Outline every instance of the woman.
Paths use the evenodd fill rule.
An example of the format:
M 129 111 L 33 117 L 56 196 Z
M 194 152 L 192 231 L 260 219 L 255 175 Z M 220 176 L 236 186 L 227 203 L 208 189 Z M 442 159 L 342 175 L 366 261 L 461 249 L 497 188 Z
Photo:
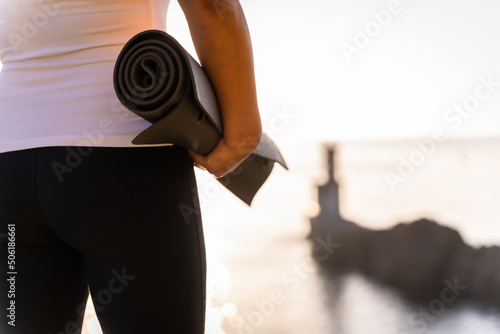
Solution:
M 200 211 L 185 220 L 179 206 L 199 207 L 193 170 L 193 162 L 218 177 L 230 172 L 254 149 L 261 136 L 261 126 L 256 97 L 251 44 L 243 12 L 237 0 L 178 0 L 188 22 L 199 60 L 211 79 L 219 101 L 224 125 L 224 136 L 210 155 L 202 156 L 175 146 L 132 147 L 131 140 L 150 124 L 120 105 L 114 93 L 112 78 L 114 63 L 123 45 L 138 32 L 150 29 L 165 29 L 168 0 L 1 0 L 0 5 L 0 55 L 3 66 L 0 75 L 0 333 L 79 333 L 89 289 L 104 333 L 203 333 L 205 304 L 205 257 Z

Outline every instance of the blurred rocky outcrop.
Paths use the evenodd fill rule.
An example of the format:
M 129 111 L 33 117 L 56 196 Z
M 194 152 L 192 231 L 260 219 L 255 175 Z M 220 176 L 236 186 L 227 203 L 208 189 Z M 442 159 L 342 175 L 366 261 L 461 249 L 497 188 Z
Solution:
M 443 281 L 457 282 L 462 286 L 468 286 L 463 291 L 463 297 L 500 302 L 500 247 L 486 247 L 475 249 L 464 243 L 459 233 L 455 230 L 427 219 L 423 219 L 410 223 L 401 223 L 389 230 L 373 230 L 362 228 L 351 222 L 351 229 L 336 229 L 334 223 L 328 228 L 314 223 L 314 217 L 311 222 L 312 229 L 310 237 L 315 247 L 319 247 L 326 241 L 340 245 L 331 255 L 318 261 L 326 266 L 338 270 L 357 270 L 388 284 L 398 287 L 404 292 L 414 298 L 425 298 L 439 295 L 445 286 Z
M 452 290 L 459 286 L 461 296 L 490 301 L 500 304 L 500 247 L 484 247 L 477 249 L 465 244 L 459 233 L 455 230 L 424 218 L 411 223 L 401 223 L 388 230 L 372 230 L 361 227 L 355 223 L 345 220 L 340 213 L 341 198 L 339 192 L 340 187 L 335 177 L 335 145 L 326 145 L 327 182 L 318 186 L 318 213 L 310 218 L 311 228 L 310 238 L 313 242 L 313 256 L 317 261 L 334 270 L 357 270 L 388 284 L 401 288 L 405 293 L 415 298 L 425 298 L 439 296 L 446 287 Z

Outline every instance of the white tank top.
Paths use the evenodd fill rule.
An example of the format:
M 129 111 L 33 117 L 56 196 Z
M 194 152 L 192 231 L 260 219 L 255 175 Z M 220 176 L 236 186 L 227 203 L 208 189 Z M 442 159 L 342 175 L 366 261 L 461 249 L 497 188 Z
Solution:
M 116 97 L 113 86 L 113 70 L 116 59 L 124 44 L 136 34 L 144 30 L 166 28 L 166 16 L 169 0 L 0 0 L 0 60 L 3 66 L 0 72 L 0 153 L 37 147 L 66 145 L 122 147 L 134 146 L 130 141 L 150 124 L 122 106 Z

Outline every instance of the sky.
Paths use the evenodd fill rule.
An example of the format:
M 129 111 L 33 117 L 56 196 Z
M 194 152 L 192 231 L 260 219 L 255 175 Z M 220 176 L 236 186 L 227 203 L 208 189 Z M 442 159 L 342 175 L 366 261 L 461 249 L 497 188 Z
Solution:
M 500 87 L 492 87 L 493 92 L 486 97 L 480 94 L 481 100 L 474 99 L 476 88 L 481 93 L 489 87 L 478 88 L 482 78 L 494 85 L 500 78 L 500 48 L 498 40 L 500 25 L 497 15 L 500 3 L 493 0 L 417 0 L 241 0 L 253 39 L 260 107 L 264 125 L 270 133 L 284 141 L 298 140 L 296 132 L 306 133 L 309 141 L 361 140 L 366 139 L 395 139 L 431 136 L 433 130 L 440 128 L 451 136 L 500 136 Z M 190 40 L 186 24 L 177 3 L 173 0 L 168 17 L 168 31 L 189 48 Z M 460 114 L 454 106 L 468 103 L 470 111 L 465 110 Z M 280 123 L 275 119 L 286 118 Z

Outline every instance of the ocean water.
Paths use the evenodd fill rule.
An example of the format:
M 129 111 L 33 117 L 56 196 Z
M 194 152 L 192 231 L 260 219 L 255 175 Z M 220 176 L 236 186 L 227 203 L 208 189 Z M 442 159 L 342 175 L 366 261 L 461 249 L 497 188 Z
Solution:
M 326 180 L 324 154 L 321 143 L 286 144 L 282 148 L 291 169 L 287 173 L 278 166 L 250 209 L 236 199 L 205 174 L 198 173 L 200 197 L 203 210 L 209 270 L 208 277 L 207 334 L 304 334 L 343 334 L 376 333 L 393 334 L 500 333 L 500 308 L 494 305 L 472 304 L 460 299 L 459 294 L 452 303 L 443 303 L 438 296 L 418 304 L 407 299 L 397 291 L 358 273 L 332 274 L 312 260 L 310 243 L 306 238 L 309 228 L 309 216 L 317 213 L 316 186 Z M 500 244 L 500 211 L 497 206 L 500 196 L 500 154 L 500 139 L 449 140 L 432 148 L 416 141 L 358 142 L 338 143 L 336 158 L 336 178 L 341 185 L 341 213 L 345 218 L 371 228 L 388 228 L 400 222 L 426 217 L 457 229 L 467 243 L 475 246 Z M 88 333 L 99 333 L 96 320 L 89 310 Z M 387 178 L 388 173 L 404 174 L 403 181 L 391 184 Z M 402 160 L 407 160 L 413 168 L 401 168 Z

